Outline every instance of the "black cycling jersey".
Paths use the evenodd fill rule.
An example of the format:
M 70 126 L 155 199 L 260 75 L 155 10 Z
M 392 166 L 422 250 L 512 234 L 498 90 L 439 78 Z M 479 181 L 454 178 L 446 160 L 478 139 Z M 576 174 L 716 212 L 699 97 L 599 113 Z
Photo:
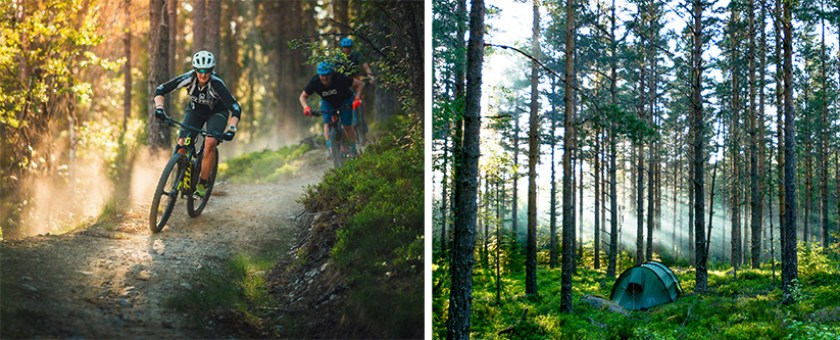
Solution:
M 161 95 L 165 95 L 179 88 L 186 87 L 190 98 L 188 109 L 192 110 L 198 114 L 207 115 L 228 110 L 232 112 L 232 116 L 239 118 L 241 114 L 241 109 L 239 104 L 233 97 L 225 85 L 223 80 L 214 74 L 211 74 L 210 80 L 203 87 L 199 86 L 195 70 L 192 70 L 158 86 L 155 91 L 155 96 Z M 220 100 L 223 105 L 218 106 Z
M 337 108 L 354 95 L 353 91 L 351 89 L 354 79 L 333 71 L 332 82 L 331 80 L 330 86 L 323 85 L 317 75 L 312 78 L 303 90 L 309 95 L 317 93 L 332 106 Z
M 337 69 L 341 71 L 341 73 L 350 77 L 354 77 L 362 74 L 363 70 L 362 71 L 363 58 L 361 54 L 357 51 L 353 51 L 348 55 L 346 55 L 346 58 L 342 58 L 337 64 Z

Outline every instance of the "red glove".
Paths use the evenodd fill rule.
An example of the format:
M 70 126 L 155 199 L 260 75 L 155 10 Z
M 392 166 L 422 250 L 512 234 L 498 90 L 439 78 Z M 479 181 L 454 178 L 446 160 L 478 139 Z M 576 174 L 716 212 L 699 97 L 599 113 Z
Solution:
M 303 114 L 308 117 L 312 115 L 312 111 L 310 107 L 308 106 L 307 105 L 304 109 Z
M 354 110 L 358 108 L 361 104 L 361 99 L 359 99 L 357 96 L 354 101 L 353 100 L 352 107 Z

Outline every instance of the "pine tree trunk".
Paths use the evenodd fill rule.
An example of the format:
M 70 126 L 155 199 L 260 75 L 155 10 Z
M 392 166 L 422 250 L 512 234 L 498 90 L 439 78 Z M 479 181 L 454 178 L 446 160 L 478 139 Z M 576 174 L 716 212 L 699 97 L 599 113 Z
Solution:
M 205 48 L 206 44 L 207 36 L 206 30 L 207 26 L 205 21 L 206 15 L 206 0 L 192 0 L 193 14 L 193 50 L 191 55 L 196 52 Z
M 178 60 L 182 60 L 177 53 L 178 25 L 178 0 L 167 0 L 168 32 L 169 41 L 168 60 L 168 74 L 173 75 L 180 74 L 178 68 Z M 170 107 L 166 108 L 170 110 Z
M 786 297 L 784 302 L 789 303 L 795 302 L 791 297 L 793 282 L 798 276 L 796 246 L 796 184 L 795 167 L 796 163 L 795 152 L 794 123 L 794 116 L 792 92 L 793 88 L 792 43 L 793 38 L 790 2 L 785 1 L 783 6 L 784 16 L 783 22 L 784 38 L 784 68 L 784 102 L 785 124 L 785 174 L 784 178 L 785 196 L 785 212 L 784 237 L 782 251 L 782 278 L 783 286 Z
M 537 209 L 536 166 L 539 156 L 539 91 L 538 87 L 539 75 L 539 70 L 536 62 L 532 60 L 531 77 L 531 87 L 529 127 L 529 156 L 528 160 L 529 166 L 528 207 L 528 225 L 526 271 L 526 295 L 534 295 L 538 294 L 536 273 L 537 267 L 536 250 L 537 217 L 536 213 Z M 539 59 L 540 23 L 539 19 L 540 17 L 538 4 L 534 1 L 533 6 L 532 49 L 533 57 Z
M 803 203 L 804 207 L 804 215 L 802 219 L 803 223 L 802 235 L 802 239 L 808 249 L 810 249 L 810 233 L 811 211 L 813 203 L 813 186 L 812 182 L 813 174 L 812 148 L 811 139 L 813 137 L 812 124 L 810 115 L 803 116 L 805 122 L 803 131 L 800 131 L 800 135 L 804 135 L 805 173 L 805 186 L 804 191 L 805 199 Z M 809 92 L 810 86 L 805 86 L 803 102 L 805 106 L 803 112 L 809 112 L 809 101 L 811 97 Z M 805 76 L 805 83 L 810 85 L 810 73 L 806 69 Z
M 550 140 L 551 148 L 551 176 L 550 199 L 550 237 L 549 264 L 550 268 L 554 268 L 558 265 L 557 227 L 557 201 L 556 168 L 555 153 L 557 137 L 556 136 L 556 108 L 553 99 L 551 102 L 552 107 L 550 120 L 551 122 Z M 552 96 L 556 96 L 556 83 L 553 76 L 551 86 Z
M 777 116 L 777 120 L 776 124 L 777 130 L 777 139 L 778 147 L 777 151 L 778 179 L 777 184 L 778 186 L 780 239 L 782 246 L 785 242 L 785 229 L 786 221 L 785 217 L 786 213 L 784 177 L 785 179 L 785 148 L 784 125 L 784 110 L 783 106 L 784 98 L 783 86 L 784 82 L 784 76 L 782 56 L 781 19 L 782 20 L 781 0 L 776 0 L 775 5 L 775 18 L 774 22 L 775 44 L 776 83 L 775 100 Z
M 754 8 L 755 0 L 750 0 L 748 8 L 749 32 L 749 84 L 750 146 L 750 163 L 751 195 L 750 206 L 751 210 L 750 227 L 751 233 L 750 250 L 752 268 L 756 269 L 760 268 L 762 201 L 759 190 L 760 180 L 758 172 L 758 145 L 759 131 L 757 125 L 757 112 L 755 104 L 756 90 L 755 59 L 755 27 Z
M 573 209 L 572 200 L 571 154 L 575 149 L 573 137 L 575 128 L 573 119 L 574 101 L 574 90 L 571 85 L 575 82 L 574 52 L 575 44 L 575 8 L 576 0 L 568 0 L 566 6 L 566 14 L 565 55 L 566 59 L 565 70 L 566 77 L 564 102 L 565 106 L 565 123 L 563 165 L 564 169 L 563 184 L 563 221 L 561 295 L 561 313 L 572 313 L 572 278 L 574 255 L 574 250 L 573 246 L 575 222 L 572 213 Z
M 713 228 L 714 206 L 715 188 L 718 165 L 721 163 L 726 164 L 726 153 L 724 152 L 722 160 L 715 162 L 711 177 L 709 209 L 709 221 L 705 245 L 706 251 L 705 255 L 708 259 L 711 247 L 711 237 Z M 718 130 L 715 136 L 720 136 L 723 124 L 722 118 L 719 117 L 718 122 Z M 716 142 L 715 153 L 717 153 L 719 149 L 719 144 Z
M 607 153 L 607 146 L 608 142 L 606 129 L 604 125 L 600 126 L 602 130 L 600 146 L 601 145 L 601 197 L 600 230 L 600 234 L 603 241 L 607 234 L 606 223 L 607 189 L 608 168 Z M 600 249 L 604 251 L 607 247 L 602 240 Z
M 736 25 L 739 20 L 738 11 L 733 9 L 730 21 L 732 59 L 731 81 L 732 85 L 732 93 L 731 108 L 732 112 L 731 133 L 732 139 L 730 143 L 732 159 L 732 171 L 730 179 L 730 184 L 731 190 L 730 194 L 731 222 L 731 254 L 730 263 L 733 268 L 736 279 L 738 269 L 742 261 L 741 237 L 740 192 L 740 158 L 739 149 L 742 147 L 740 139 L 740 133 L 741 124 L 739 115 L 740 111 L 740 87 L 737 68 L 738 53 L 737 55 L 739 37 L 736 36 L 737 29 Z
M 501 293 L 500 264 L 500 250 L 502 243 L 502 232 L 501 232 L 503 223 L 501 213 L 502 202 L 504 195 L 500 187 L 503 186 L 503 180 L 500 178 L 496 178 L 496 222 L 497 220 L 496 228 L 495 263 L 496 303 L 498 306 L 501 302 L 500 291 Z
M 647 39 L 646 53 L 647 59 L 650 65 L 650 73 L 648 79 L 648 99 L 647 103 L 649 107 L 648 118 L 649 126 L 655 130 L 657 126 L 655 120 L 654 116 L 656 96 L 656 55 L 653 47 L 655 35 L 654 28 L 655 27 L 654 6 L 653 2 L 647 4 L 648 16 L 648 24 L 650 28 Z M 648 148 L 649 157 L 648 184 L 647 236 L 646 254 L 645 258 L 648 262 L 653 259 L 653 233 L 655 228 L 656 192 L 656 174 L 657 168 L 655 143 L 651 142 Z
M 219 56 L 220 27 L 221 11 L 221 1 L 209 0 L 206 5 L 206 16 L 205 21 L 206 25 L 205 29 L 206 39 L 205 43 L 206 45 L 206 49 Z
M 578 242 L 577 241 L 577 212 L 576 208 L 577 194 L 576 196 L 577 188 L 577 179 L 578 177 L 576 169 L 577 153 L 579 152 L 574 133 L 572 136 L 572 143 L 574 149 L 571 155 L 571 169 L 572 173 L 571 184 L 571 218 L 575 227 L 571 232 L 572 237 L 571 241 L 572 247 L 572 253 L 575 254 L 576 252 Z M 573 272 L 577 273 L 577 256 L 575 255 L 572 260 L 572 264 Z M 573 125 L 575 121 L 575 116 L 573 113 L 572 117 Z
M 694 113 L 693 108 L 689 116 L 690 125 L 689 138 L 691 147 L 689 151 L 689 172 L 687 176 L 689 200 L 688 228 L 688 250 L 689 264 L 696 267 L 695 237 L 694 233 L 695 219 L 695 200 L 696 196 L 695 191 L 695 186 L 693 180 L 695 163 L 693 160 L 693 148 L 695 140 L 695 136 L 693 118 Z
M 636 141 L 637 180 L 636 185 L 636 211 L 637 223 L 636 250 L 635 265 L 643 264 L 645 258 L 644 219 L 644 177 L 645 173 L 644 162 L 644 145 L 643 140 L 640 136 Z M 646 100 L 645 95 L 646 91 L 645 80 L 646 71 L 644 61 L 641 61 L 639 69 L 639 103 L 637 109 L 640 121 L 644 119 L 645 105 Z
M 463 125 L 464 121 L 463 116 L 456 113 L 452 141 L 452 172 L 453 186 L 450 199 L 451 204 L 452 224 L 449 229 L 454 231 L 456 227 L 455 224 L 455 217 L 459 208 L 457 205 L 460 200 L 460 195 L 461 185 L 457 184 L 457 179 L 460 178 L 461 167 L 463 163 L 462 155 L 463 151 Z M 455 76 L 455 101 L 465 97 L 466 93 L 466 59 L 467 55 L 463 53 L 457 53 L 454 64 Z M 457 33 L 456 42 L 457 46 L 466 46 L 465 38 L 466 28 L 465 20 L 459 19 L 457 25 Z M 458 0 L 458 13 L 466 13 L 466 0 Z
M 608 122 L 609 130 L 609 167 L 608 174 L 609 178 L 610 202 L 610 240 L 609 247 L 607 276 L 615 278 L 616 274 L 618 243 L 618 217 L 616 171 L 617 166 L 616 161 L 617 156 L 616 137 L 616 122 L 611 120 Z M 615 4 L 615 0 L 613 0 L 611 8 L 610 25 L 610 100 L 613 109 L 617 109 L 617 45 L 615 37 L 616 19 L 615 12 L 616 8 Z
M 489 175 L 486 175 L 485 180 L 485 188 L 483 196 L 484 214 L 483 219 L 484 223 L 484 237 L 483 244 L 482 265 L 484 269 L 489 269 L 489 246 L 490 242 L 489 227 L 490 223 L 489 222 L 490 215 L 489 208 L 490 197 L 489 184 Z
M 167 18 L 166 11 L 166 0 L 152 0 L 149 5 L 150 11 L 149 49 L 150 53 L 149 58 L 149 77 L 148 92 L 153 94 L 156 87 L 168 80 L 168 64 L 167 60 L 168 52 L 168 31 L 166 27 Z M 149 105 L 148 118 L 148 143 L 151 148 L 159 151 L 168 148 L 171 134 L 170 129 L 160 120 L 155 118 L 154 113 L 155 105 Z
M 808 249 L 810 249 L 810 224 L 813 201 L 813 172 L 812 149 L 810 139 L 812 136 L 810 128 L 806 128 L 805 137 L 806 135 L 805 150 L 805 164 L 806 162 L 805 171 L 805 193 L 804 211 L 802 237 L 803 241 Z M 805 103 L 809 99 L 808 92 L 806 86 L 805 95 Z
M 519 193 L 518 184 L 519 173 L 518 169 L 519 141 L 520 125 L 519 127 L 518 113 L 513 113 L 514 136 L 513 137 L 514 152 L 513 167 L 514 170 L 513 175 L 512 222 L 512 230 L 514 237 L 513 242 L 518 242 L 518 191 Z
M 593 184 L 594 188 L 594 226 L 593 230 L 594 240 L 594 269 L 596 270 L 600 269 L 600 231 L 601 223 L 600 219 L 601 215 L 601 192 L 600 187 L 601 175 L 600 154 L 601 150 L 600 143 L 600 124 L 599 122 L 595 128 L 594 141 L 594 171 L 595 179 Z M 597 119 L 600 121 L 600 117 Z
M 681 149 L 681 142 L 680 135 L 678 132 L 675 137 L 676 141 L 674 144 L 674 163 L 676 165 L 672 167 L 673 180 L 672 189 L 673 200 L 672 209 L 672 234 L 671 251 L 674 258 L 677 258 L 677 245 L 678 245 L 676 236 L 677 234 L 677 211 L 679 191 L 678 180 L 681 176 L 682 171 L 681 156 L 680 147 Z
M 828 248 L 828 188 L 827 184 L 828 180 L 828 162 L 829 154 L 828 150 L 829 130 L 830 126 L 828 120 L 828 100 L 822 101 L 822 122 L 821 126 L 822 132 L 822 150 L 820 158 L 821 162 L 821 209 L 822 239 L 822 244 L 824 248 Z M 828 98 L 826 59 L 825 28 L 824 18 L 821 18 L 821 52 L 820 56 L 821 70 L 821 87 L 822 93 L 820 98 Z
M 440 238 L 440 257 L 446 258 L 449 239 L 447 231 L 448 217 L 447 205 L 448 169 L 448 158 L 449 153 L 448 140 L 448 131 L 444 133 L 443 144 L 443 165 L 442 167 L 443 171 L 442 187 L 440 215 L 442 220 Z
M 707 287 L 706 253 L 704 245 L 705 237 L 704 232 L 704 159 L 704 131 L 702 100 L 701 94 L 702 90 L 701 84 L 702 76 L 702 22 L 703 2 L 699 0 L 694 0 L 693 4 L 694 16 L 693 14 L 694 24 L 692 28 L 693 33 L 692 66 L 692 96 L 694 140 L 693 145 L 693 156 L 694 168 L 693 179 L 695 199 L 694 205 L 696 214 L 694 223 L 695 235 L 696 268 L 695 277 L 695 292 L 702 293 L 706 291 Z
M 131 75 L 131 62 L 132 58 L 131 53 L 131 27 L 132 17 L 130 13 L 131 0 L 125 0 L 125 34 L 123 39 L 124 41 L 124 51 L 126 60 L 123 68 L 124 76 L 124 104 L 123 102 L 124 109 L 123 120 L 121 126 L 121 134 L 125 133 L 127 129 L 127 122 L 131 115 L 132 76 Z
M 767 157 L 767 144 L 764 142 L 766 133 L 765 126 L 765 107 L 766 97 L 765 93 L 766 81 L 766 65 L 767 67 L 766 52 L 767 46 L 765 25 L 766 23 L 766 6 L 761 6 L 758 28 L 760 26 L 759 61 L 759 75 L 758 88 L 759 92 L 758 117 L 758 179 L 758 199 L 763 202 L 765 194 L 768 198 L 768 214 L 772 214 L 772 201 L 769 194 L 764 191 L 770 188 L 770 178 L 767 173 L 769 160 Z M 762 221 L 759 228 L 765 233 L 764 243 L 766 243 L 768 230 L 764 226 Z M 763 207 L 758 206 L 760 219 L 764 216 Z M 766 249 L 767 245 L 763 244 L 762 248 Z M 763 253 L 759 247 L 759 255 Z M 760 255 L 759 257 L 759 268 L 760 266 Z
M 449 318 L 447 322 L 447 339 L 468 339 L 470 335 L 470 322 L 473 262 L 473 254 L 475 245 L 476 199 L 480 137 L 480 108 L 484 38 L 484 20 L 485 8 L 483 0 L 472 0 L 470 16 L 470 38 L 467 50 L 467 81 L 464 120 L 464 144 L 461 171 L 455 181 L 460 188 L 461 195 L 456 203 L 458 207 L 456 214 L 451 275 L 452 283 L 449 304 Z
M 332 6 L 333 12 L 333 17 L 336 21 L 345 25 L 350 25 L 349 18 L 349 0 L 333 0 Z M 347 35 L 345 33 L 341 35 Z
M 645 256 L 645 260 L 648 261 L 652 260 L 653 250 L 653 238 L 654 216 L 655 193 L 654 184 L 655 171 L 654 162 L 654 147 L 652 142 L 649 148 L 649 155 L 648 183 L 647 187 L 648 191 L 647 220 L 646 247 Z
M 576 223 L 578 232 L 576 233 L 577 241 L 576 245 L 578 251 L 575 264 L 576 265 L 575 269 L 577 273 L 577 262 L 583 260 L 583 210 L 584 204 L 583 193 L 585 176 L 583 169 L 583 154 L 580 146 L 576 141 L 576 147 L 578 156 L 578 160 L 577 164 L 579 168 L 579 184 L 578 189 L 579 195 L 579 199 L 576 205 L 578 209 L 578 213 L 576 216 Z

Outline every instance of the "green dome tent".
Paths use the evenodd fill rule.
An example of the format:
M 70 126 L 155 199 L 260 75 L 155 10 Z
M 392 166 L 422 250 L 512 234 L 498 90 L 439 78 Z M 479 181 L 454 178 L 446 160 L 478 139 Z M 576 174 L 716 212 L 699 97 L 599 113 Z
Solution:
M 626 309 L 633 310 L 647 309 L 658 305 L 675 301 L 682 291 L 675 274 L 667 267 L 661 263 L 653 261 L 649 261 L 640 265 L 625 270 L 619 277 L 613 287 L 610 298 L 612 300 Z

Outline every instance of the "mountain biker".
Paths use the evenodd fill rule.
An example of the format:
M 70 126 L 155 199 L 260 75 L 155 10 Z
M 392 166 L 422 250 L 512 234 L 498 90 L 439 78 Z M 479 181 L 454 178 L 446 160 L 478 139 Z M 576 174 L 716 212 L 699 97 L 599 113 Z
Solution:
M 358 79 L 360 79 L 362 75 L 362 70 L 364 70 L 366 75 L 370 78 L 372 78 L 373 74 L 368 63 L 364 61 L 362 55 L 357 51 L 352 51 L 353 45 L 353 40 L 346 36 L 345 38 L 341 39 L 339 44 L 342 52 L 345 58 L 342 58 L 340 68 L 345 75 Z
M 364 70 L 366 74 L 373 84 L 373 74 L 368 63 L 362 59 L 364 58 L 359 51 L 353 51 L 353 41 L 350 37 L 345 37 L 338 42 L 344 57 L 339 59 L 339 68 L 343 74 L 362 81 L 362 71 Z M 360 123 L 365 133 L 367 130 L 367 125 L 364 119 L 364 114 L 362 108 L 358 108 L 354 110 L 353 123 L 354 127 Z
M 207 129 L 213 135 L 207 135 L 205 141 L 205 154 L 202 161 L 200 177 L 195 193 L 203 198 L 207 190 L 206 185 L 212 166 L 217 156 L 216 149 L 218 142 L 215 136 L 221 135 L 224 140 L 232 140 L 237 130 L 236 126 L 240 120 L 241 109 L 239 104 L 227 88 L 223 80 L 212 72 L 216 64 L 214 55 L 210 51 L 203 50 L 194 54 L 192 61 L 193 69 L 157 87 L 155 91 L 154 101 L 155 105 L 155 116 L 159 119 L 164 119 L 166 115 L 164 108 L 164 96 L 176 89 L 185 87 L 190 98 L 182 123 L 194 127 L 201 127 L 207 122 Z M 187 152 L 182 148 L 186 137 L 195 138 L 196 132 L 181 128 L 177 143 L 179 147 L 178 152 L 183 154 Z
M 360 106 L 364 87 L 364 83 L 357 79 L 351 78 L 334 71 L 334 64 L 324 61 L 318 64 L 317 73 L 308 83 L 300 95 L 299 100 L 305 116 L 311 116 L 312 112 L 306 101 L 312 93 L 317 93 L 321 98 L 321 110 L 326 111 L 340 110 L 340 118 L 344 131 L 351 142 L 350 149 L 350 154 L 357 154 L 355 139 L 355 132 L 352 127 L 352 113 L 349 108 L 355 109 Z M 329 144 L 329 124 L 330 115 L 323 115 L 325 138 Z

